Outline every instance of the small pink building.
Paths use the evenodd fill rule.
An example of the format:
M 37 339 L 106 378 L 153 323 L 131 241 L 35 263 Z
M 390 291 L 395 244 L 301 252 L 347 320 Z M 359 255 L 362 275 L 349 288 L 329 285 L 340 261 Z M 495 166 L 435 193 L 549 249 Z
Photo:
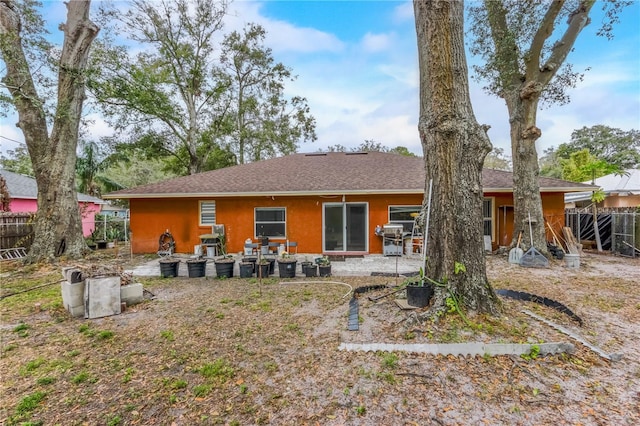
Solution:
M 34 178 L 0 169 L 0 173 L 5 179 L 11 200 L 9 206 L 11 212 L 24 212 L 31 213 L 37 211 L 37 184 Z M 100 212 L 102 205 L 106 203 L 102 199 L 79 193 L 77 193 L 82 220 L 84 236 L 89 236 L 95 228 L 95 215 Z

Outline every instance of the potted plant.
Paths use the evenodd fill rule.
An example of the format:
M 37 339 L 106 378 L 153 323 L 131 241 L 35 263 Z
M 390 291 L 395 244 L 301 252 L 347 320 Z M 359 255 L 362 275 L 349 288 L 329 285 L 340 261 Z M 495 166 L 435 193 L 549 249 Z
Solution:
M 165 278 L 168 277 L 177 277 L 178 275 L 179 265 L 180 261 L 174 258 L 170 257 L 159 259 L 161 277 Z
M 263 257 L 261 257 L 259 263 L 257 264 L 256 275 L 258 277 L 267 278 L 270 274 L 270 264 L 271 264 L 270 260 Z
M 318 274 L 318 266 L 312 263 L 308 265 L 306 265 L 303 269 L 303 271 L 306 277 L 316 277 Z
M 418 307 L 424 307 L 428 305 L 434 293 L 434 285 L 425 277 L 423 269 L 420 267 L 420 276 L 408 280 L 406 286 L 407 302 L 409 306 Z
M 320 277 L 327 277 L 331 276 L 331 262 L 328 256 L 325 255 L 320 258 L 316 259 L 316 263 L 318 264 L 319 274 Z
M 222 277 L 229 278 L 233 277 L 233 272 L 235 261 L 232 255 L 224 255 L 214 260 L 216 272 L 217 277 L 222 278 Z
M 206 267 L 207 259 L 204 259 L 200 256 L 196 258 L 188 259 L 186 262 L 188 269 L 188 274 L 189 278 L 204 277 L 206 272 Z
M 280 256 L 278 260 L 278 265 L 280 278 L 291 278 L 295 277 L 296 271 L 297 259 L 294 257 L 289 255 L 289 252 L 283 251 Z
M 234 268 L 235 260 L 232 255 L 227 255 L 226 243 L 226 239 L 224 235 L 219 235 L 219 247 L 221 255 L 220 257 L 215 259 L 214 262 L 217 277 L 222 278 L 229 278 L 233 277 L 233 272 Z
M 240 278 L 251 278 L 253 274 L 254 268 L 254 263 L 249 261 L 245 261 L 243 258 L 243 261 L 239 263 L 239 266 Z
M 313 262 L 309 260 L 309 258 L 305 256 L 305 257 L 304 261 L 301 262 L 301 266 L 303 270 L 307 267 L 305 266 L 313 265 Z
M 93 240 L 93 236 L 92 236 L 84 238 L 87 245 L 91 250 L 95 250 L 97 247 L 97 245 L 94 239 Z

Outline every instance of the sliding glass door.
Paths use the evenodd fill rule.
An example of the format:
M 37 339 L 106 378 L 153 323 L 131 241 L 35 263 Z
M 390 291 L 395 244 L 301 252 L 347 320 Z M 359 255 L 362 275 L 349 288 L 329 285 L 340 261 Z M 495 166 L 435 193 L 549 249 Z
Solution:
M 323 220 L 323 251 L 350 252 L 366 252 L 368 244 L 367 238 L 368 220 L 368 208 L 367 203 L 324 203 Z

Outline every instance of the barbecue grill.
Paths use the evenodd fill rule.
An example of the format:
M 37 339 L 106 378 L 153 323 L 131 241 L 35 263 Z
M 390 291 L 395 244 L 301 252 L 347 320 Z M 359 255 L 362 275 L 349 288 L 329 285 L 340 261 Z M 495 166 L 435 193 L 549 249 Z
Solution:
M 383 254 L 386 256 L 402 256 L 403 252 L 403 241 L 408 233 L 405 233 L 402 224 L 397 224 L 389 223 L 382 226 L 383 249 Z

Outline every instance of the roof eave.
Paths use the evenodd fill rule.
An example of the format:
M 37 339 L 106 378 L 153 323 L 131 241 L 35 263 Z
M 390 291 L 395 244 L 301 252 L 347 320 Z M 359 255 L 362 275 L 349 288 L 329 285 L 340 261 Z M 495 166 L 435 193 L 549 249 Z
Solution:
M 119 194 L 115 193 L 102 195 L 104 199 L 147 199 L 170 198 L 219 198 L 242 197 L 261 197 L 266 196 L 271 197 L 279 196 L 283 197 L 302 196 L 355 195 L 393 195 L 416 194 L 424 194 L 424 189 L 398 189 L 396 190 L 350 190 L 296 191 L 253 192 L 228 192 L 174 193 L 151 193 L 129 194 Z M 543 188 L 539 188 L 541 192 L 581 192 L 585 190 L 585 187 Z M 485 188 L 484 193 L 509 193 L 513 192 L 511 188 Z

